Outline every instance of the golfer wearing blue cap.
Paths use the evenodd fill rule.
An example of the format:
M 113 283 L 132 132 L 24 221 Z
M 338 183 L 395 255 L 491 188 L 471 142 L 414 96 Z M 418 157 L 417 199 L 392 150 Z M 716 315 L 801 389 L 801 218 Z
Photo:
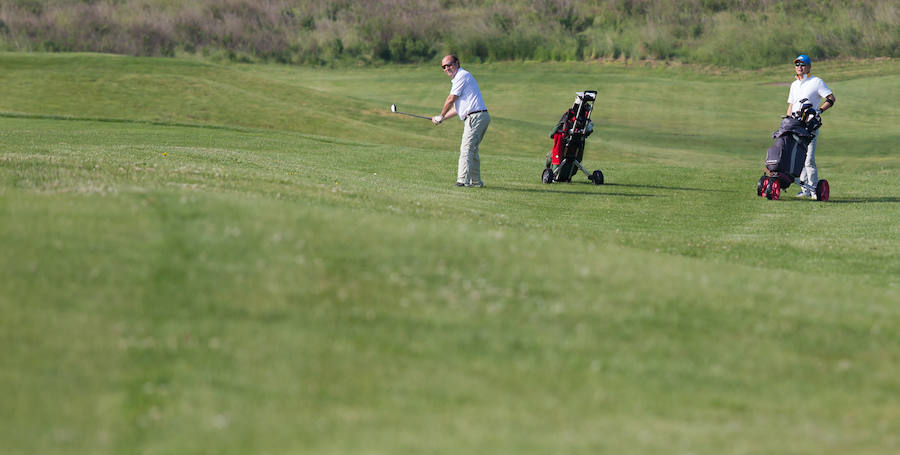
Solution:
M 835 102 L 835 97 L 832 92 L 821 78 L 810 75 L 811 65 L 811 60 L 809 56 L 801 54 L 794 61 L 796 78 L 791 85 L 788 100 L 787 116 L 794 112 L 800 110 L 803 104 L 811 104 L 816 107 L 819 114 L 832 107 Z M 802 182 L 810 187 L 815 188 L 818 181 L 815 153 L 818 137 L 814 137 L 808 147 L 805 166 L 799 178 Z M 797 194 L 797 197 L 817 198 L 815 194 L 805 190 Z M 820 105 L 822 98 L 826 98 L 824 103 Z

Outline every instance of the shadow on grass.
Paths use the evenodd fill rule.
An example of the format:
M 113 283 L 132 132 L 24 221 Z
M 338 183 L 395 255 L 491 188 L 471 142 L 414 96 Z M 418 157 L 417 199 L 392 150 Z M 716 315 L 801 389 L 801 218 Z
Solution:
M 848 204 L 871 203 L 900 203 L 900 197 L 858 197 L 854 198 L 831 198 L 825 203 L 830 204 Z M 785 197 L 783 194 L 779 202 L 806 203 L 819 203 L 819 201 L 812 200 L 808 198 L 791 196 Z
M 900 197 L 860 197 L 856 198 L 840 198 L 836 199 L 832 198 L 827 201 L 827 203 L 845 204 L 850 203 L 900 203 Z
M 521 188 L 501 186 L 489 185 L 484 189 L 492 189 L 533 193 L 546 193 L 569 194 L 592 196 L 610 196 L 633 197 L 659 197 L 659 194 L 624 193 L 614 193 L 599 191 L 585 191 L 572 189 L 568 189 L 559 183 L 552 185 L 546 185 L 546 189 L 538 188 Z
M 736 192 L 736 190 L 718 189 L 696 188 L 672 187 L 656 185 L 643 185 L 633 184 L 611 183 L 606 183 L 602 186 L 616 186 L 636 188 L 658 189 L 663 190 L 690 191 L 714 192 L 718 193 L 727 192 Z

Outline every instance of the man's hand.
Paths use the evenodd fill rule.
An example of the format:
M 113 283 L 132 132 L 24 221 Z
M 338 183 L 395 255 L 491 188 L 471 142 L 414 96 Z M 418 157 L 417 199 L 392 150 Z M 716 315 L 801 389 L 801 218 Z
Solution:
M 434 125 L 439 125 L 443 120 L 443 118 L 440 114 L 435 116 L 431 119 Z

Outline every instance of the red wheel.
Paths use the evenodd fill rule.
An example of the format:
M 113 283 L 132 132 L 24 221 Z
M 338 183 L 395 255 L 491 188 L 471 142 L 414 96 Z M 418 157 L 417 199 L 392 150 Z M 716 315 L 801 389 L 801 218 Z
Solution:
M 765 189 L 768 183 L 768 176 L 764 175 L 760 177 L 760 178 L 757 185 L 757 195 L 761 197 L 762 197 Z
M 816 187 L 816 192 L 817 200 L 823 202 L 828 201 L 830 196 L 830 186 L 828 180 L 819 180 L 819 181 Z
M 773 181 L 771 191 L 771 195 L 770 199 L 773 200 L 780 200 L 781 188 L 780 182 L 777 179 Z

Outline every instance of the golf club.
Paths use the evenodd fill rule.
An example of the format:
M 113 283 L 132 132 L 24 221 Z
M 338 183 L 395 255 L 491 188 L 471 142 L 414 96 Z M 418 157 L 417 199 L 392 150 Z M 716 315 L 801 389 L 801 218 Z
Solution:
M 401 112 L 397 110 L 397 106 L 393 103 L 390 107 L 391 112 L 394 113 L 424 119 L 431 120 L 431 118 L 429 117 L 414 114 Z

